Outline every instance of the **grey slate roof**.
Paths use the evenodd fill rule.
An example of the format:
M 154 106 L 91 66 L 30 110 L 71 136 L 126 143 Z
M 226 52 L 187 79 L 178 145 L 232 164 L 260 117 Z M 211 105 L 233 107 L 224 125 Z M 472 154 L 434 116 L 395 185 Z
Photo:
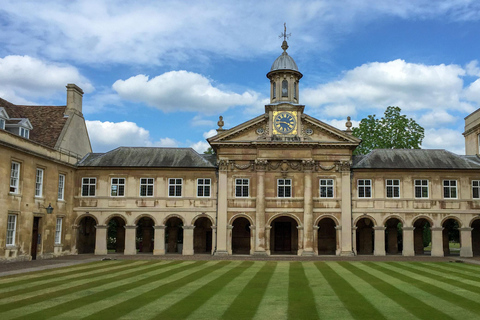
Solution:
M 480 170 L 480 159 L 476 156 L 468 156 L 458 155 L 442 149 L 377 149 L 366 155 L 354 156 L 352 167 L 354 169 L 447 169 L 470 170 L 475 169 Z
M 106 153 L 90 153 L 76 164 L 80 167 L 142 167 L 175 168 L 215 168 L 214 165 L 191 148 L 165 148 L 143 147 L 120 147 Z

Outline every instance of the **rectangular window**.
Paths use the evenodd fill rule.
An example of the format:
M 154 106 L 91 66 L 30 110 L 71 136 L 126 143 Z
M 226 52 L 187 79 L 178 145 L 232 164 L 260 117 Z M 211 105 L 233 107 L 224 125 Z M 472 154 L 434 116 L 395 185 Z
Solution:
M 95 196 L 96 192 L 96 178 L 82 178 L 82 196 L 88 197 L 89 196 Z
M 36 172 L 36 176 L 35 193 L 35 197 L 42 197 L 43 191 L 43 180 L 44 170 L 42 169 L 38 169 L 37 167 Z
M 429 198 L 429 193 L 428 180 L 422 179 L 423 180 L 417 179 L 419 180 L 414 180 L 415 194 L 415 198 Z
M 277 197 L 284 198 L 290 198 L 292 195 L 292 183 L 291 179 L 278 179 L 277 182 Z
M 249 179 L 235 179 L 235 196 L 238 197 L 249 197 Z
M 140 196 L 145 197 L 151 197 L 153 196 L 154 184 L 154 179 L 152 178 L 141 178 L 140 181 Z
M 10 192 L 13 193 L 19 193 L 19 185 L 20 167 L 20 163 L 14 162 L 12 162 L 11 165 L 10 185 Z
M 65 179 L 65 175 L 61 174 L 59 175 L 58 190 L 58 200 L 64 200 L 64 193 Z
M 386 197 L 389 198 L 399 198 L 400 196 L 400 180 L 396 179 L 387 179 L 386 182 Z
M 29 137 L 29 130 L 24 128 L 20 128 L 20 136 L 21 136 L 28 139 Z
M 16 224 L 17 216 L 12 214 L 10 214 L 8 215 L 7 226 L 7 230 L 6 245 L 9 246 L 14 246 L 15 244 Z
M 111 181 L 111 196 L 114 197 L 122 197 L 124 196 L 125 186 L 125 178 L 112 178 Z
M 169 180 L 169 197 L 181 197 L 182 195 L 182 179 L 180 178 L 172 178 L 170 179 Z
M 197 179 L 197 196 L 200 197 L 210 197 L 211 185 L 211 179 L 210 179 L 204 178 L 206 179 Z
M 472 198 L 477 199 L 479 199 L 480 197 L 480 180 L 473 180 L 472 183 Z
M 320 179 L 319 186 L 320 184 L 320 198 L 333 198 L 334 196 L 334 180 L 332 179 Z
M 62 226 L 62 218 L 57 218 L 56 221 L 55 238 L 55 244 L 61 244 L 61 240 Z
M 358 197 L 361 198 L 371 198 L 371 180 L 369 179 L 359 179 L 358 182 Z
M 456 199 L 457 197 L 457 181 L 455 180 L 444 180 L 443 183 L 444 194 L 444 198 L 452 198 Z
M 4 130 L 5 128 L 5 120 L 4 119 L 0 119 L 0 129 Z

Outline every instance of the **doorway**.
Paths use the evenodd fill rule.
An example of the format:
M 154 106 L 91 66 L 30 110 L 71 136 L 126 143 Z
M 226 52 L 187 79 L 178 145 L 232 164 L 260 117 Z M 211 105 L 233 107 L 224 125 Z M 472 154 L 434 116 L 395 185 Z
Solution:
M 41 242 L 41 233 L 39 233 L 40 217 L 34 217 L 32 232 L 32 239 L 31 244 L 32 242 L 31 249 L 31 254 L 32 260 L 36 260 L 37 254 L 38 244 L 42 243 Z

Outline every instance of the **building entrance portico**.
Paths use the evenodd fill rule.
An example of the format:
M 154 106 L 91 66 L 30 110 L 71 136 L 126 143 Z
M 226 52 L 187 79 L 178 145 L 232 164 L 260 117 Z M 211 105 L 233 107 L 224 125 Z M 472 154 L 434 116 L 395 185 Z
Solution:
M 270 236 L 270 242 L 271 254 L 297 254 L 299 241 L 297 223 L 294 218 L 283 216 L 279 217 L 272 221 L 271 225 Z

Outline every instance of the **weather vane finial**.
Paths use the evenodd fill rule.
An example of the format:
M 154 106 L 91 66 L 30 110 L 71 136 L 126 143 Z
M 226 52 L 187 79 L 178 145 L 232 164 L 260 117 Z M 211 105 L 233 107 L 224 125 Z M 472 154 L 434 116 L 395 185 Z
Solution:
M 291 35 L 291 33 L 288 33 L 287 35 L 286 28 L 286 23 L 284 23 L 284 32 L 280 34 L 282 35 L 279 36 L 279 38 L 283 37 L 284 39 L 285 42 Z

